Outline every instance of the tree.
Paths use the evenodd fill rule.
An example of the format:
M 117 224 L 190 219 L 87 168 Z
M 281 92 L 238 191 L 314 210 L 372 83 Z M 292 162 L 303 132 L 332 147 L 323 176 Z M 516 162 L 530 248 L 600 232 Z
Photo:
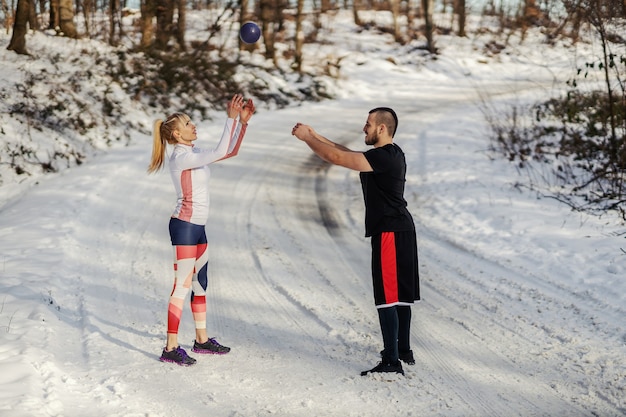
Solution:
M 177 8 L 178 14 L 176 28 L 176 39 L 182 51 L 186 50 L 185 38 L 186 24 L 186 0 L 177 0 Z
M 51 29 L 55 29 L 59 27 L 59 0 L 50 0 L 49 17 L 49 23 L 48 28 Z
M 300 73 L 302 72 L 303 48 L 305 37 L 302 26 L 302 22 L 304 17 L 303 14 L 304 0 L 297 0 L 296 24 L 295 33 L 295 43 L 294 66 L 295 70 Z
M 29 20 L 31 3 L 30 0 L 18 0 L 16 13 L 13 28 L 13 33 L 7 50 L 12 50 L 19 54 L 29 55 L 26 49 L 26 44 L 25 37 L 27 30 L 27 25 Z
M 610 48 L 611 29 L 611 23 L 615 20 L 619 19 L 621 8 L 618 2 L 613 0 L 587 0 L 584 5 L 587 10 L 586 16 L 588 21 L 596 31 L 600 37 L 602 49 L 602 61 L 599 67 L 603 72 L 607 97 L 608 112 L 610 125 L 610 135 L 608 139 L 610 144 L 611 158 L 615 161 L 620 160 L 619 166 L 622 170 L 626 164 L 626 146 L 624 149 L 624 153 L 620 155 L 620 148 L 624 146 L 622 137 L 621 141 L 616 132 L 617 128 L 617 118 L 615 105 L 615 91 L 613 85 L 614 80 L 617 80 L 617 85 L 620 85 L 622 101 L 626 98 L 626 87 L 622 81 L 616 61 L 617 55 L 612 52 Z
M 120 11 L 120 0 L 109 0 L 109 45 L 115 46 L 117 43 L 115 33 L 116 33 L 116 29 L 119 25 L 120 31 L 120 35 L 122 35 L 121 30 L 121 19 L 118 18 Z
M 259 3 L 260 10 L 261 28 L 265 50 L 265 58 L 270 59 L 276 64 L 276 52 L 275 43 L 277 34 L 282 28 L 283 20 L 282 13 L 281 0 L 260 0 Z
M 362 26 L 363 23 L 358 13 L 360 4 L 360 0 L 353 0 L 352 5 L 353 17 L 355 25 L 360 26 Z
M 72 38 L 78 38 L 78 33 L 74 21 L 74 13 L 72 0 L 50 0 L 50 15 L 49 28 L 53 29 L 59 32 L 64 36 Z
M 168 43 L 172 36 L 173 32 L 173 21 L 175 0 L 156 0 L 156 17 L 157 23 L 154 47 L 159 50 L 166 50 Z
M 324 13 L 333 9 L 336 7 L 332 0 L 321 0 L 321 12 Z
M 78 33 L 76 27 L 74 23 L 74 15 L 73 4 L 72 0 L 59 0 L 59 28 L 62 34 L 67 37 L 72 38 L 78 38 Z
M 30 0 L 29 17 L 29 25 L 30 29 L 35 30 L 39 30 L 39 24 L 37 18 L 36 8 L 37 6 L 35 0 Z
M 95 4 L 94 0 L 77 0 L 77 7 L 82 11 L 85 28 L 85 35 L 90 38 L 91 35 L 91 20 L 90 13 Z
M 239 27 L 241 28 L 248 19 L 249 0 L 239 0 L 239 5 L 240 9 L 239 16 Z M 239 40 L 239 49 L 241 50 L 245 48 L 246 48 L 246 44 L 240 39 Z M 251 50 L 254 47 L 250 47 Z
M 402 42 L 402 35 L 400 30 L 399 21 L 398 21 L 400 14 L 400 0 L 390 0 L 390 6 L 392 14 L 393 26 L 393 34 L 395 42 Z
M 142 29 L 146 31 L 142 33 L 142 45 L 148 46 L 152 40 L 144 36 L 149 32 L 148 25 L 151 25 L 152 19 L 151 13 L 153 9 L 156 17 L 156 29 L 154 47 L 159 50 L 166 50 L 169 42 L 173 36 L 179 45 L 180 50 L 186 50 L 185 40 L 186 22 L 186 0 L 154 0 L 154 9 L 148 4 L 148 0 L 146 0 L 146 4 L 145 11 L 147 12 L 146 17 L 142 16 Z M 174 15 L 177 14 L 177 21 L 174 23 Z M 142 15 L 144 10 L 142 8 Z
M 154 24 L 153 22 L 156 15 L 156 0 L 141 0 L 140 8 L 141 14 L 140 22 L 141 32 L 141 36 L 140 41 L 139 48 L 144 50 L 150 47 L 153 41 L 155 32 L 154 29 Z
M 458 30 L 457 34 L 460 38 L 466 36 L 465 30 L 466 16 L 466 0 L 456 0 L 455 3 L 456 12 L 458 15 Z
M 427 41 L 427 48 L 430 53 L 436 53 L 436 50 L 434 40 L 434 29 L 433 18 L 434 0 L 422 0 L 422 6 L 424 15 L 425 23 L 425 34 Z

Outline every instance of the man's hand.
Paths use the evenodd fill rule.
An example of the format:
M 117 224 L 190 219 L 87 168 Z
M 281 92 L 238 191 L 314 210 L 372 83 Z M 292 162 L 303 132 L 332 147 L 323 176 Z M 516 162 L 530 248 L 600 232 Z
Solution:
M 308 137 L 314 132 L 311 126 L 302 124 L 298 122 L 293 128 L 292 131 L 292 135 L 296 136 L 299 140 L 304 140 Z

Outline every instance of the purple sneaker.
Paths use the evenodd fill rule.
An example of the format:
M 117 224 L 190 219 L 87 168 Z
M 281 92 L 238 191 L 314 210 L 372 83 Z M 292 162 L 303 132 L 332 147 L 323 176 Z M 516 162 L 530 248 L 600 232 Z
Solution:
M 181 366 L 188 366 L 192 365 L 196 363 L 196 359 L 189 357 L 185 350 L 179 346 L 178 347 L 168 352 L 164 347 L 160 360 L 160 361 L 164 362 L 168 362 L 177 364 Z
M 217 342 L 214 338 L 209 338 L 206 342 L 202 343 L 195 341 L 193 346 L 192 351 L 199 354 L 225 354 L 229 352 L 230 348 L 222 345 Z

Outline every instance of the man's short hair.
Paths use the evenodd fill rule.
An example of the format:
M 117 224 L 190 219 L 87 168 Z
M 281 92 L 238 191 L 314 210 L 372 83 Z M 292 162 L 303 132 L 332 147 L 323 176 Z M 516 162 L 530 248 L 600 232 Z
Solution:
M 393 138 L 397 129 L 398 123 L 398 119 L 396 114 L 394 110 L 388 107 L 378 107 L 369 111 L 369 114 L 376 113 L 376 120 L 378 124 L 385 124 L 391 132 L 391 137 Z

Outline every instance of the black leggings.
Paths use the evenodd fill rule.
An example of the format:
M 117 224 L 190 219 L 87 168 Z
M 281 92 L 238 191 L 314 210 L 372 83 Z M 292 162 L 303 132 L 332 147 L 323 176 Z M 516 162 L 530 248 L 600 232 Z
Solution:
M 404 353 L 410 351 L 410 335 L 411 313 L 411 306 L 397 305 L 391 307 L 379 308 L 378 312 L 384 346 L 383 355 L 383 361 L 389 363 L 396 363 L 400 352 Z

